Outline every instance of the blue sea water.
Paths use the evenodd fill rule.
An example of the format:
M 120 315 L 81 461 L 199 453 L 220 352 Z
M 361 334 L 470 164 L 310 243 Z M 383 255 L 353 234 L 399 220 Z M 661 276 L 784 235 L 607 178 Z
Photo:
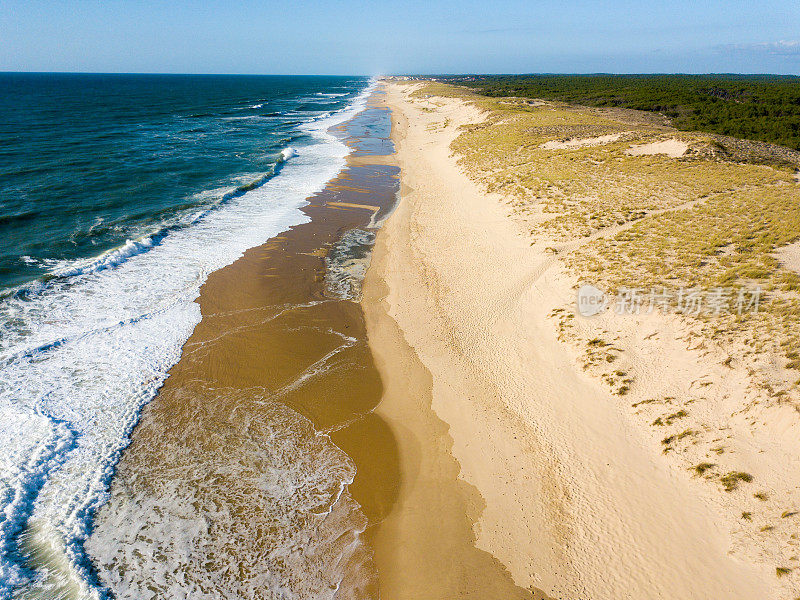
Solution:
M 201 315 L 195 300 L 207 274 L 234 261 L 243 251 L 306 219 L 299 207 L 341 169 L 349 149 L 327 131 L 362 108 L 369 82 L 366 78 L 140 75 L 0 74 L 0 598 L 37 597 L 36 590 L 58 590 L 58 597 L 99 598 L 105 593 L 94 581 L 84 547 L 94 513 L 103 502 L 113 469 L 141 409 L 155 394 Z
M 346 106 L 366 83 L 360 78 L 57 74 L 6 74 L 0 74 L 0 288 L 17 285 L 47 274 L 58 261 L 92 257 L 125 242 L 178 224 L 219 202 L 226 188 L 252 183 L 271 173 L 285 147 L 314 143 L 297 126 Z

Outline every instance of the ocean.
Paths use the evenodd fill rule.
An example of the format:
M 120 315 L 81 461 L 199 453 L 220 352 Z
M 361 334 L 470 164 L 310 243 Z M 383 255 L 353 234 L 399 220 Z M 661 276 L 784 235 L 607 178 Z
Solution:
M 308 219 L 299 208 L 343 168 L 349 148 L 327 130 L 363 109 L 371 83 L 367 78 L 326 77 L 28 74 L 0 74 L 0 598 L 104 598 L 110 593 L 100 581 L 85 548 L 98 509 L 106 502 L 114 468 L 144 405 L 155 396 L 199 320 L 198 291 L 210 273 L 235 261 L 243 252 Z

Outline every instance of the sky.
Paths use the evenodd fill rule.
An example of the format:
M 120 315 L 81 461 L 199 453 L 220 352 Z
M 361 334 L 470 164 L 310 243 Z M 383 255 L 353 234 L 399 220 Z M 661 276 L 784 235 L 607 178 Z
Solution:
M 304 74 L 344 74 L 353 75 L 464 73 L 571 73 L 724 72 L 800 74 L 800 0 L 774 0 L 548 1 L 458 0 L 359 1 L 351 0 L 220 1 L 152 0 L 0 0 L 0 71 Z

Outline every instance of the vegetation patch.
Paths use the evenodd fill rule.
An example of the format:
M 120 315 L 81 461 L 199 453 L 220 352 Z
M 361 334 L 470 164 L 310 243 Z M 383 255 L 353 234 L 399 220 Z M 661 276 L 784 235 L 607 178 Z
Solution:
M 501 193 L 518 219 L 529 230 L 532 238 L 553 247 L 577 276 L 610 292 L 632 286 L 644 293 L 666 287 L 672 290 L 695 288 L 725 297 L 726 310 L 684 316 L 699 323 L 702 333 L 737 354 L 729 359 L 750 359 L 769 351 L 786 357 L 782 364 L 789 370 L 800 368 L 800 276 L 779 264 L 774 251 L 800 239 L 800 186 L 795 179 L 794 168 L 735 162 L 720 156 L 720 141 L 704 133 L 679 133 L 660 124 L 635 124 L 616 116 L 555 102 L 531 102 L 520 89 L 496 88 L 516 97 L 503 98 L 480 95 L 471 89 L 430 82 L 416 91 L 417 97 L 450 96 L 474 103 L 488 115 L 483 122 L 464 128 L 452 145 L 464 167 L 490 190 Z M 626 152 L 631 146 L 678 138 L 690 148 L 684 157 L 674 158 L 664 155 L 631 156 Z M 780 383 L 762 382 L 769 396 L 779 402 L 794 401 L 800 411 L 797 373 Z M 618 135 L 608 144 L 548 150 L 541 146 L 550 141 L 593 138 Z M 612 363 L 619 357 L 598 339 L 589 341 L 588 364 Z M 758 311 L 740 314 L 736 309 L 737 293 L 756 288 L 761 290 Z M 614 388 L 625 394 L 631 386 L 620 381 Z M 565 316 L 560 325 L 562 335 L 571 326 Z M 577 246 L 565 253 L 558 245 Z
M 706 131 L 734 137 L 765 141 L 800 150 L 800 77 L 768 75 L 526 75 L 522 76 L 500 76 L 456 77 L 450 81 L 467 86 L 484 95 L 495 97 L 505 96 L 548 99 L 599 107 L 619 107 L 659 113 L 668 118 L 675 128 L 690 131 Z
M 702 476 L 711 469 L 716 466 L 716 463 L 702 462 L 692 468 L 697 476 Z
M 725 490 L 725 491 L 730 492 L 738 488 L 740 482 L 745 482 L 747 483 L 752 482 L 753 478 L 749 473 L 738 471 L 730 471 L 720 477 L 720 482 Z

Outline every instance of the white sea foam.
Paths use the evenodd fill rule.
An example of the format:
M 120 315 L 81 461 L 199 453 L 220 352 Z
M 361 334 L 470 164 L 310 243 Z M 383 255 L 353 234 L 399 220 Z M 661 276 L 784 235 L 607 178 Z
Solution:
M 325 436 L 317 433 L 309 421 L 282 404 L 261 399 L 258 410 L 238 410 L 240 403 L 251 406 L 261 390 L 230 390 L 191 389 L 192 402 L 223 412 L 226 427 L 216 435 L 226 451 L 205 456 L 199 464 L 190 440 L 177 447 L 154 440 L 158 452 L 165 455 L 144 486 L 133 484 L 112 487 L 112 500 L 102 508 L 87 548 L 100 567 L 100 578 L 118 600 L 140 600 L 150 598 L 228 600 L 249 599 L 356 599 L 358 593 L 337 593 L 353 571 L 369 579 L 370 555 L 358 539 L 367 522 L 345 489 L 356 473 L 352 461 Z
M 336 139 L 331 134 L 327 133 L 326 129 L 350 119 L 365 108 L 367 99 L 374 90 L 377 84 L 377 80 L 372 80 L 359 95 L 357 95 L 349 105 L 344 109 L 335 113 L 324 113 L 316 117 L 312 122 L 300 125 L 300 129 L 307 131 L 311 131 L 323 134 L 330 139 Z
M 265 115 L 246 115 L 244 116 L 235 116 L 221 117 L 221 120 L 226 121 L 270 121 L 275 119 L 275 116 Z
M 52 274 L 62 277 L 77 275 L 88 270 L 99 270 L 115 266 L 135 255 L 146 251 L 152 248 L 154 244 L 154 236 L 146 236 L 137 240 L 128 240 L 120 247 L 106 252 L 99 256 L 88 259 L 71 261 L 55 261 L 50 270 Z
M 287 147 L 281 151 L 281 160 L 285 161 L 290 159 L 297 155 L 297 151 L 293 148 L 291 147 Z
M 352 229 L 345 233 L 339 241 L 334 246 L 326 258 L 326 264 L 325 281 L 328 294 L 336 298 L 360 301 L 362 285 L 369 263 L 370 257 L 369 252 L 374 244 L 376 232 L 362 229 Z
M 318 119 L 302 128 L 317 140 L 283 165 L 279 176 L 230 199 L 214 210 L 200 214 L 191 226 L 173 229 L 163 236 L 130 241 L 123 246 L 92 261 L 56 265 L 56 279 L 5 298 L 0 305 L 0 598 L 9 598 L 19 585 L 24 585 L 24 595 L 53 598 L 100 598 L 105 594 L 92 580 L 84 547 L 93 513 L 104 503 L 109 480 L 142 406 L 154 397 L 168 370 L 179 359 L 182 346 L 201 317 L 195 300 L 207 274 L 236 260 L 247 249 L 308 218 L 299 210 L 308 196 L 317 191 L 342 168 L 348 149 L 325 130 L 351 117 L 364 106 L 365 91 L 344 111 Z

